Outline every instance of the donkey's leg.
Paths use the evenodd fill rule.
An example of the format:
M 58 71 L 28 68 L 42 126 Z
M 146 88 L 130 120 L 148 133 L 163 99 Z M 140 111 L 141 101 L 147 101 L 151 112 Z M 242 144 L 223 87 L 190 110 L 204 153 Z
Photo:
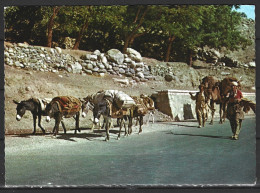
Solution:
M 155 112 L 152 112 L 152 122 L 153 124 L 155 120 L 154 115 Z
M 129 121 L 128 126 L 128 134 L 130 135 L 132 132 L 132 123 L 133 125 L 132 121 L 133 119 L 131 115 L 129 116 L 128 117 Z
M 142 131 L 143 120 L 143 116 L 140 116 L 139 122 L 140 126 L 139 129 L 139 133 L 138 133 L 139 135 Z
M 33 114 L 33 122 L 34 130 L 32 134 L 35 134 L 36 132 L 36 123 L 37 115 L 35 114 Z
M 59 125 L 61 121 L 62 117 L 62 116 L 59 112 L 57 116 L 55 116 L 55 120 L 54 133 L 53 135 L 56 136 L 58 133 L 59 129 Z
M 123 118 L 123 122 L 125 130 L 125 136 L 128 136 L 128 131 L 126 127 L 127 117 L 128 116 L 124 116 Z
M 114 123 L 112 118 L 111 117 L 110 128 L 114 128 Z
M 41 129 L 43 133 L 44 134 L 45 134 L 45 130 L 44 129 L 41 125 L 41 114 L 39 114 L 38 117 L 38 125 Z
M 107 121 L 105 121 L 106 135 L 107 133 L 106 141 L 109 141 L 110 138 L 109 135 L 110 124 L 109 123 L 111 118 L 109 117 L 103 118 Z
M 224 115 L 222 114 L 223 108 L 223 103 L 220 103 L 219 106 L 220 106 L 219 109 L 220 120 L 219 123 L 222 124 L 223 122 L 222 116 Z
M 99 131 L 100 129 L 104 129 L 105 127 L 105 120 L 103 116 L 103 123 L 101 127 L 101 120 L 99 121 L 98 125 L 99 129 L 98 127 Z
M 140 120 L 138 116 L 136 118 L 136 125 L 134 126 L 138 126 L 138 122 L 140 122 Z
M 66 134 L 66 128 L 64 123 L 61 119 L 61 123 L 64 131 L 64 134 Z
M 78 111 L 76 115 L 76 120 L 75 118 L 76 122 L 75 134 L 77 133 L 77 129 L 80 133 L 81 131 L 79 127 L 79 119 L 80 115 Z
M 222 109 L 223 117 L 223 122 L 225 122 L 226 115 L 227 111 L 227 102 L 224 102 L 223 105 Z
M 210 104 L 211 114 L 212 115 L 210 124 L 213 125 L 214 117 L 215 112 L 215 108 L 214 101 L 211 100 Z
M 91 133 L 93 133 L 95 126 L 94 122 L 93 124 L 92 122 L 92 126 L 90 132 Z
M 120 138 L 122 126 L 123 119 L 121 118 L 117 119 L 119 120 L 118 124 L 119 122 L 119 133 L 117 138 L 119 141 Z

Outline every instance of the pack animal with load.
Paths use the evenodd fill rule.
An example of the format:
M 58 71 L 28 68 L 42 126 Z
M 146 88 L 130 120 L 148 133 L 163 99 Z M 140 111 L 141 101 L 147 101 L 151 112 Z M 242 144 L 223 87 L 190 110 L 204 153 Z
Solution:
M 99 122 L 99 121 L 101 114 L 104 118 L 104 122 L 107 136 L 105 140 L 109 140 L 110 136 L 109 135 L 109 130 L 111 126 L 112 120 L 112 118 L 117 118 L 119 123 L 120 129 L 117 139 L 120 139 L 121 130 L 124 123 L 125 131 L 125 135 L 127 135 L 131 133 L 132 122 L 132 115 L 131 117 L 132 112 L 131 109 L 135 104 L 134 100 L 129 96 L 123 92 L 122 91 L 112 90 L 107 90 L 103 91 L 100 91 L 98 95 L 95 96 L 100 100 L 96 100 L 94 104 L 93 114 L 94 120 L 94 124 L 100 123 Z M 129 123 L 128 124 L 128 129 L 127 131 L 125 123 L 128 119 Z
M 53 133 L 55 137 L 58 133 L 59 127 L 59 125 L 62 120 L 62 118 L 69 118 L 74 117 L 76 121 L 76 125 L 75 132 L 76 134 L 77 130 L 80 132 L 79 123 L 79 119 L 81 107 L 81 102 L 79 99 L 72 96 L 60 96 L 53 98 L 51 102 L 47 105 L 46 109 L 46 113 L 47 117 L 46 116 L 46 121 L 49 122 L 51 118 L 54 118 L 55 120 L 55 125 L 53 129 Z M 62 121 L 62 125 L 64 129 L 64 133 L 66 133 L 66 129 L 64 124 Z
M 41 117 L 46 115 L 45 109 L 47 104 L 51 101 L 51 99 L 45 98 L 44 99 L 38 98 L 34 98 L 34 97 L 27 100 L 24 100 L 19 102 L 15 100 L 12 101 L 17 105 L 16 110 L 16 120 L 19 121 L 20 121 L 27 110 L 31 112 L 33 117 L 33 125 L 34 129 L 32 134 L 36 134 L 36 121 L 38 117 L 38 125 L 41 129 L 43 134 L 44 133 L 45 135 L 45 129 L 42 127 L 41 122 Z
M 211 119 L 210 124 L 213 124 L 215 111 L 215 103 L 220 105 L 219 111 L 220 117 L 219 123 L 222 124 L 225 120 L 227 112 L 227 108 L 228 100 L 227 94 L 229 93 L 232 88 L 232 82 L 237 82 L 239 90 L 240 88 L 241 90 L 241 85 L 239 80 L 233 77 L 227 77 L 222 80 L 221 81 L 216 78 L 212 76 L 208 76 L 203 78 L 201 84 L 205 85 L 205 91 L 206 103 L 208 104 L 209 108 L 211 111 Z M 242 99 L 242 101 L 241 105 L 245 106 L 244 107 L 245 112 L 249 110 L 251 108 L 255 113 L 255 103 L 247 99 Z

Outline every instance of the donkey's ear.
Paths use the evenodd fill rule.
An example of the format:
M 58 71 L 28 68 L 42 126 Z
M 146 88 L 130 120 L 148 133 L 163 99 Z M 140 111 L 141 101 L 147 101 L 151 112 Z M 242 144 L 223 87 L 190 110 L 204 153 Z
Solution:
M 89 98 L 87 97 L 84 98 L 80 100 L 83 100 L 84 102 L 88 101 Z
M 43 104 L 46 105 L 49 103 L 45 100 L 42 100 Z
M 19 104 L 19 102 L 15 100 L 12 101 L 16 104 Z
M 84 100 L 85 99 L 79 98 L 78 98 L 82 103 Z

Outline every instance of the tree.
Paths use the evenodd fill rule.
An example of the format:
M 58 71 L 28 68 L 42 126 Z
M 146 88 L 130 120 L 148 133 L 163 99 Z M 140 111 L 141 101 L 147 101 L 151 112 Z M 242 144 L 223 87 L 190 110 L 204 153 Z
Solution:
M 145 17 L 146 13 L 147 14 L 149 7 L 150 6 L 138 6 L 137 10 L 136 10 L 134 19 L 127 24 L 130 24 L 130 26 L 125 24 L 127 26 L 132 30 L 126 31 L 125 36 L 124 42 L 123 53 L 125 53 L 127 48 L 129 47 L 129 44 L 132 44 L 135 38 L 139 36 L 141 36 L 145 33 L 144 31 L 140 32 L 142 30 L 140 30 L 144 21 Z M 131 6 L 128 8 L 128 14 L 129 12 L 133 13 L 133 10 Z M 129 22 L 129 20 L 127 20 L 125 21 Z
M 90 20 L 92 7 L 90 6 L 85 6 L 87 7 L 83 7 L 85 13 L 84 16 L 85 21 L 84 21 L 82 26 L 79 32 L 78 33 L 78 37 L 77 35 L 76 41 L 74 45 L 73 49 L 78 49 L 80 42 L 82 38 L 83 34 L 88 27 Z
M 55 5 L 53 8 L 53 13 L 50 18 L 48 24 L 48 28 L 47 43 L 47 47 L 51 47 L 52 45 L 53 29 L 54 24 L 54 20 L 56 16 L 61 8 L 61 6 L 56 7 Z
M 41 21 L 42 22 L 44 18 L 44 14 L 41 8 L 42 7 L 32 6 L 24 6 L 18 7 L 12 6 L 14 7 L 8 7 L 6 8 L 4 13 L 5 21 L 5 36 L 6 40 L 10 41 L 19 42 L 23 42 L 34 43 L 34 41 L 33 37 L 37 37 L 42 36 L 44 31 L 43 32 L 44 25 L 41 25 Z M 39 31 L 41 31 L 41 34 L 38 34 Z
M 6 40 L 17 42 L 22 42 L 26 41 L 31 44 L 38 45 L 46 45 L 51 46 L 52 42 L 54 41 L 60 44 L 65 37 L 70 37 L 76 39 L 73 49 L 83 49 L 91 51 L 97 49 L 104 51 L 113 48 L 121 49 L 124 53 L 129 46 L 137 50 L 144 56 L 148 56 L 167 61 L 187 61 L 192 66 L 193 50 L 199 47 L 207 46 L 219 49 L 223 47 L 233 50 L 241 46 L 246 47 L 250 42 L 242 37 L 237 28 L 243 15 L 233 11 L 232 6 L 222 5 L 176 5 L 166 6 L 144 5 L 137 5 L 135 6 L 72 6 L 54 7 L 46 6 L 38 7 L 34 6 L 18 7 L 9 7 L 5 9 L 5 34 Z

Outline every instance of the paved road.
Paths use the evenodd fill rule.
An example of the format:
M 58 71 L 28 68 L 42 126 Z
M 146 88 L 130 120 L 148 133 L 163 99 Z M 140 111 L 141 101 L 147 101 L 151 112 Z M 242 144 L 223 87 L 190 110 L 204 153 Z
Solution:
M 55 145 L 41 145 L 45 148 L 33 148 L 24 150 L 22 145 L 17 151 L 12 151 L 8 148 L 8 144 L 11 144 L 12 139 L 8 138 L 6 145 L 6 185 L 82 185 L 145 185 L 149 184 L 156 185 L 171 185 L 184 184 L 189 185 L 194 184 L 198 185 L 217 184 L 251 184 L 255 182 L 255 167 L 256 163 L 255 146 L 255 118 L 246 118 L 243 123 L 240 139 L 237 141 L 230 140 L 231 131 L 228 121 L 222 125 L 217 123 L 213 126 L 208 125 L 204 128 L 196 128 L 197 122 L 183 122 L 157 123 L 144 128 L 144 133 L 140 135 L 134 134 L 128 137 L 122 137 L 121 140 L 115 140 L 116 135 L 112 132 L 112 136 L 110 142 L 103 142 L 100 131 L 93 135 L 86 134 L 86 131 L 76 135 L 71 134 L 61 135 L 56 139 L 50 139 L 58 143 Z M 40 144 L 49 143 L 41 139 L 45 138 L 49 140 L 50 136 L 37 136 Z M 30 136 L 14 138 L 12 140 L 21 140 L 29 143 Z

